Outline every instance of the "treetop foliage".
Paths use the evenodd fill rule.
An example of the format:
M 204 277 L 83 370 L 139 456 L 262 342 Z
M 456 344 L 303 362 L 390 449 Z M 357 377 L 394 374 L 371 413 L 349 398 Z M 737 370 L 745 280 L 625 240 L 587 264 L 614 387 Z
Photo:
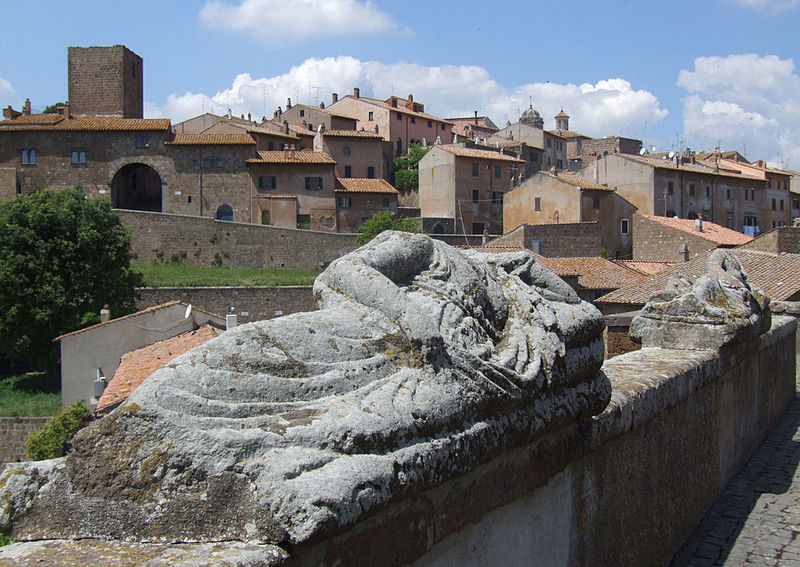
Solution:
M 356 241 L 358 245 L 364 245 L 385 230 L 395 230 L 414 233 L 418 233 L 423 232 L 415 219 L 409 218 L 398 219 L 393 216 L 387 211 L 383 211 L 374 215 L 358 228 L 359 234 Z
M 57 336 L 99 321 L 99 311 L 106 303 L 116 317 L 134 311 L 135 287 L 141 280 L 140 275 L 130 269 L 130 236 L 111 209 L 108 201 L 100 199 L 87 200 L 82 188 L 74 188 L 57 192 L 46 190 L 28 195 L 21 195 L 0 205 L 0 311 L 3 315 L 0 319 L 0 356 L 11 362 L 27 364 L 40 369 L 54 363 L 57 359 L 52 341 Z

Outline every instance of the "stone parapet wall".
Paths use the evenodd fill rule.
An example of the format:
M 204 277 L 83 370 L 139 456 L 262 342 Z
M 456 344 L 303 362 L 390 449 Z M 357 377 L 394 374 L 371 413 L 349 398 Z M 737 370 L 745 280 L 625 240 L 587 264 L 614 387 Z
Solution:
M 0 418 L 0 466 L 0 472 L 5 468 L 6 463 L 25 460 L 25 442 L 32 433 L 39 430 L 50 417 L 10 417 L 8 418 Z
M 559 224 L 523 225 L 511 231 L 491 242 L 492 246 L 521 246 L 532 250 L 546 257 L 576 257 L 599 256 L 601 251 L 600 225 L 594 221 L 584 223 L 563 223 Z M 540 251 L 535 249 L 536 245 L 540 247 Z
M 295 548 L 292 565 L 332 564 L 335 559 L 346 565 L 411 564 L 416 565 L 666 565 L 715 497 L 743 465 L 791 403 L 795 393 L 795 321 L 775 315 L 771 331 L 752 342 L 717 352 L 658 349 L 644 349 L 607 360 L 603 368 L 613 387 L 612 401 L 602 414 L 585 423 L 566 427 L 530 444 L 510 451 L 462 477 L 400 502 L 337 537 L 308 548 Z
M 787 227 L 779 227 L 765 232 L 749 243 L 742 245 L 742 248 L 760 250 L 775 253 L 800 253 L 800 227 Z
M 255 286 L 251 287 L 182 287 L 138 288 L 137 309 L 144 309 L 175 300 L 190 304 L 209 312 L 225 316 L 231 306 L 236 308 L 239 323 L 267 319 L 299 312 L 316 310 L 311 286 L 284 286 L 278 287 Z

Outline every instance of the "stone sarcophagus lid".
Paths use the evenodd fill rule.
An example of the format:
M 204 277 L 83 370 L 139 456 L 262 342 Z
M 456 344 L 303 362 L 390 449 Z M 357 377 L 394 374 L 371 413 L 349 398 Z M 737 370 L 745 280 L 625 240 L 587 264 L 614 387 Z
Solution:
M 509 448 L 528 443 L 537 436 L 600 413 L 611 398 L 610 384 L 602 372 L 604 317 L 591 305 L 580 300 L 571 288 L 524 253 L 487 254 L 458 250 L 424 235 L 386 232 L 365 246 L 333 262 L 318 278 L 313 289 L 320 310 L 242 325 L 180 357 L 150 376 L 119 409 L 79 431 L 66 458 L 11 465 L 0 479 L 0 527 L 13 527 L 13 539 L 134 541 L 144 544 L 238 542 L 287 547 L 333 535 L 359 522 L 385 505 L 466 473 Z M 270 547 L 276 561 L 282 548 Z

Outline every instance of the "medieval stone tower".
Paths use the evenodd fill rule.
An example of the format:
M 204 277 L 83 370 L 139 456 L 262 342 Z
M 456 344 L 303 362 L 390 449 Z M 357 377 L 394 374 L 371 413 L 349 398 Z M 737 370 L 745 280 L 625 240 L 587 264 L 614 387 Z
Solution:
M 68 47 L 68 97 L 71 115 L 90 115 L 117 116 L 127 118 L 143 118 L 143 62 L 142 58 L 122 45 L 108 47 Z

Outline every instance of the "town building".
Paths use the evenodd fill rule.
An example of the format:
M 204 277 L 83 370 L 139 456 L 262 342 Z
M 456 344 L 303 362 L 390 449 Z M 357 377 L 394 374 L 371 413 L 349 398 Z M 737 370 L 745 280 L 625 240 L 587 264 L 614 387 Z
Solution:
M 209 113 L 205 113 L 173 125 L 173 132 L 183 134 L 247 134 L 255 140 L 257 150 L 262 151 L 282 150 L 286 147 L 295 146 L 296 149 L 304 149 L 301 145 L 301 138 L 293 133 L 285 126 L 279 126 L 270 122 L 263 121 L 260 125 L 249 118 L 231 116 L 231 112 L 224 116 L 220 116 Z
M 772 213 L 765 207 L 767 180 L 727 169 L 710 167 L 698 162 L 690 155 L 656 158 L 647 155 L 609 154 L 598 156 L 597 160 L 578 171 L 576 175 L 594 184 L 605 185 L 616 190 L 618 194 L 634 205 L 640 214 L 675 217 L 693 219 L 699 216 L 716 224 L 753 235 L 763 230 L 765 220 Z
M 549 170 L 554 167 L 558 170 L 565 169 L 568 163 L 567 148 L 567 138 L 561 136 L 555 131 L 544 130 L 544 122 L 539 112 L 530 105 L 521 115 L 517 122 L 506 126 L 489 137 L 488 145 L 504 145 L 508 141 L 525 143 L 529 148 L 533 148 L 539 151 L 531 154 L 527 169 L 529 175 L 541 170 Z M 561 121 L 562 126 L 566 125 Z
M 143 118 L 143 63 L 142 58 L 121 44 L 108 47 L 68 47 L 68 90 L 69 112 L 75 116 L 111 116 L 123 118 L 139 119 Z
M 499 151 L 474 147 L 468 147 L 464 144 L 446 144 L 433 146 L 419 162 L 419 204 L 424 230 L 435 233 L 460 232 L 471 234 L 483 234 L 486 229 L 492 234 L 499 234 L 503 228 L 503 196 L 514 187 L 519 169 L 525 164 L 522 160 Z
M 342 232 L 354 232 L 373 215 L 382 212 L 388 212 L 395 216 L 398 211 L 398 191 L 384 179 L 338 178 L 335 191 L 337 210 L 337 231 Z
M 446 120 L 453 124 L 452 132 L 460 136 L 478 142 L 479 138 L 487 139 L 499 130 L 493 121 L 487 116 L 478 116 L 478 111 L 475 111 L 473 117 L 469 117 L 447 118 Z
M 412 143 L 431 145 L 438 139 L 445 144 L 452 142 L 452 123 L 448 121 L 426 113 L 423 104 L 414 100 L 411 93 L 407 99 L 392 95 L 385 100 L 362 97 L 359 88 L 355 88 L 353 94 L 338 99 L 329 106 L 327 110 L 354 117 L 358 120 L 357 128 L 376 133 L 392 144 L 390 155 L 396 157 L 405 154 Z
M 596 222 L 600 225 L 601 248 L 607 256 L 629 258 L 631 254 L 631 219 L 636 208 L 609 187 L 593 183 L 581 178 L 562 173 L 539 172 L 505 195 L 503 207 L 504 234 L 526 224 L 531 225 Z
M 320 125 L 327 130 L 355 130 L 358 122 L 357 118 L 342 114 L 325 107 L 323 102 L 318 107 L 302 104 L 293 105 L 289 97 L 285 110 L 280 107 L 275 111 L 271 122 L 280 126 L 286 122 L 299 126 L 313 135 Z M 338 102 L 338 95 L 333 92 L 332 97 L 332 103 Z
M 315 135 L 313 142 L 314 151 L 326 153 L 332 157 L 336 163 L 336 176 L 342 178 L 385 178 L 391 171 L 390 164 L 386 164 L 384 158 L 384 140 L 380 135 L 362 130 L 337 130 L 321 129 Z

